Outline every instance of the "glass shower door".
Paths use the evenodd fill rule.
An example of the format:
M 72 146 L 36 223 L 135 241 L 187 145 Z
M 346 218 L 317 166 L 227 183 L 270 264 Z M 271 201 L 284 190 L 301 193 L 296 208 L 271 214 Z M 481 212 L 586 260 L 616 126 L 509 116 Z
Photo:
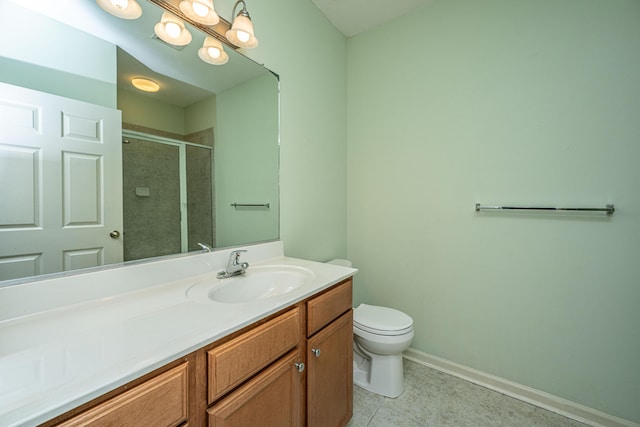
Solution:
M 215 242 L 214 231 L 212 165 L 212 148 L 127 130 L 123 139 L 123 241 L 125 261 L 154 257 L 202 249 L 196 243 L 201 242 L 213 247 Z

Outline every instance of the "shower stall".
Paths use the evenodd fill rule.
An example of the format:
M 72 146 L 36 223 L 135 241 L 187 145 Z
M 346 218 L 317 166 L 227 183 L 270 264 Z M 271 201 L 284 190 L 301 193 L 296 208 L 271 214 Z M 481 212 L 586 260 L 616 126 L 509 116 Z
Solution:
M 210 137 L 202 137 L 201 131 L 195 139 L 200 143 L 189 142 L 125 129 L 123 133 L 122 155 L 123 168 L 123 248 L 125 261 L 147 258 L 199 250 L 198 241 L 214 247 L 215 241 L 213 181 L 213 133 L 211 129 Z

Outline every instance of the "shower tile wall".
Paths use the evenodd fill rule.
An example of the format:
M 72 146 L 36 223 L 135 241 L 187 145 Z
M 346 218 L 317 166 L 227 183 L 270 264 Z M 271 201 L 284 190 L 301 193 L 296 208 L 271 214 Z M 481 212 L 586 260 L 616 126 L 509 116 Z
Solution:
M 125 261 L 179 253 L 181 249 L 180 194 L 180 179 L 178 153 L 177 147 L 132 138 L 128 138 L 130 144 L 123 144 L 123 181 L 124 257 Z M 213 204 L 213 187 L 212 150 L 193 146 L 186 146 L 186 159 L 188 242 L 188 251 L 201 250 L 197 243 L 201 242 L 215 247 L 215 226 Z M 122 128 L 177 140 L 181 140 L 213 148 L 214 140 L 213 128 L 207 129 L 183 136 L 136 125 L 125 123 Z M 149 188 L 149 196 L 136 195 L 136 187 Z
M 196 243 L 201 242 L 215 247 L 215 228 L 213 218 L 213 198 L 212 151 L 192 146 L 187 146 L 187 187 L 188 209 L 188 234 L 189 250 L 200 250 Z M 213 129 L 209 128 L 186 136 L 184 140 L 213 148 Z
M 127 261 L 170 254 L 179 253 L 181 248 L 180 227 L 180 179 L 177 147 L 145 141 L 128 137 L 129 143 L 123 145 L 123 230 L 124 260 Z M 148 190 L 148 196 L 136 194 L 136 188 Z

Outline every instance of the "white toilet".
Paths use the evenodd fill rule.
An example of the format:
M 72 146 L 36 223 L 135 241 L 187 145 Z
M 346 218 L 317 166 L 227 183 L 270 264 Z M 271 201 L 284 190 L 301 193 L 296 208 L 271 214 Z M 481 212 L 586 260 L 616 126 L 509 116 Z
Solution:
M 393 398 L 398 397 L 404 390 L 404 381 L 402 352 L 409 347 L 414 336 L 413 319 L 401 311 L 386 307 L 364 304 L 360 304 L 353 312 L 354 322 L 353 326 L 354 338 L 353 360 L 354 370 L 354 383 L 362 388 L 374 393 Z M 334 260 L 329 263 L 350 267 L 351 263 L 347 260 Z
M 411 317 L 400 311 L 390 308 L 364 304 L 360 304 L 354 311 L 354 383 L 359 386 L 371 392 L 394 398 L 399 396 L 404 390 L 404 381 L 402 352 L 408 348 L 414 336 L 413 321 Z

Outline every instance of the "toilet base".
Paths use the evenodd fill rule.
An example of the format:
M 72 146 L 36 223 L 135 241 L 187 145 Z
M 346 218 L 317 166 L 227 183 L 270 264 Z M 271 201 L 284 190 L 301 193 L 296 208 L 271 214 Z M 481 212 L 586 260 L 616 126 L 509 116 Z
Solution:
M 354 349 L 354 360 L 353 364 L 354 372 L 354 384 L 368 391 L 388 397 L 395 398 L 401 395 L 404 390 L 404 384 L 403 363 L 402 354 L 366 356 Z

